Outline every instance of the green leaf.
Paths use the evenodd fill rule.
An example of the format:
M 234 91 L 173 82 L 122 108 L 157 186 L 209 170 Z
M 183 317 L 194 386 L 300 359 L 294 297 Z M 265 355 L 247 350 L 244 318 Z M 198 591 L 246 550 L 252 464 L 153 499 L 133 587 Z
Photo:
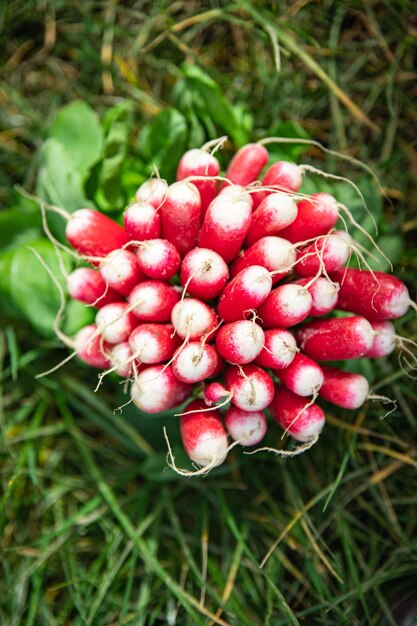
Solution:
M 23 200 L 22 203 L 9 209 L 4 210 L 0 212 L 0 249 L 11 247 L 25 240 L 29 234 L 31 240 L 42 234 L 41 229 L 41 218 L 39 209 L 35 203 Z
M 63 326 L 63 330 L 66 335 L 71 336 L 75 335 L 81 328 L 89 324 L 93 323 L 97 312 L 95 309 L 75 300 L 69 299 L 66 305 L 65 312 L 65 320 Z

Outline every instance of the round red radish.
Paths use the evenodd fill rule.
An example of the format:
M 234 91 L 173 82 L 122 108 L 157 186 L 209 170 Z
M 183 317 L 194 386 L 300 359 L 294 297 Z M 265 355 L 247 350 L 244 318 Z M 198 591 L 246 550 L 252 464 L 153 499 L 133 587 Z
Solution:
M 217 180 L 202 180 L 201 177 L 218 177 L 220 170 L 220 165 L 218 161 L 214 156 L 202 149 L 190 149 L 182 157 L 179 163 L 177 171 L 177 181 L 192 177 L 196 177 L 195 179 L 191 178 L 191 182 L 196 186 L 200 194 L 201 202 L 202 218 L 210 203 L 216 195 Z
M 159 209 L 165 200 L 168 189 L 168 185 L 166 181 L 162 179 L 150 179 L 144 182 L 138 189 L 135 195 L 137 203 L 140 204 L 144 203 L 152 205 L 155 209 Z M 160 235 L 156 235 L 157 238 Z
M 129 303 L 132 308 L 132 313 L 141 320 L 152 322 L 169 322 L 174 305 L 180 300 L 180 294 L 177 289 L 164 282 L 155 280 L 149 280 L 139 284 L 133 289 L 128 298 Z
M 187 298 L 177 303 L 172 310 L 171 320 L 175 330 L 182 339 L 195 340 L 205 337 L 211 339 L 210 335 L 214 332 L 218 323 L 218 319 L 213 309 L 203 302 L 192 298 Z
M 330 234 L 323 237 L 306 247 L 300 250 L 297 254 L 297 262 L 294 268 L 298 275 L 305 277 L 315 275 L 324 271 L 328 273 L 341 268 L 348 261 L 350 254 L 350 244 L 345 237 L 335 234 Z
M 130 238 L 127 232 L 118 224 L 102 213 L 96 210 L 86 208 L 75 211 L 71 216 L 66 226 L 66 235 L 67 239 L 74 249 L 86 258 L 93 257 L 103 257 L 113 250 L 121 248 L 129 242 Z M 92 260 L 93 265 L 98 262 Z
M 366 378 L 360 374 L 347 372 L 327 365 L 323 367 L 324 381 L 319 393 L 320 397 L 337 406 L 348 409 L 356 409 L 363 405 L 369 394 L 369 384 Z
M 160 213 L 162 228 L 162 237 L 174 244 L 179 253 L 183 256 L 196 246 L 200 226 L 201 200 L 199 192 L 195 185 L 189 182 L 181 181 L 170 185 L 167 191 L 165 199 L 160 209 Z
M 247 144 L 238 150 L 232 159 L 227 169 L 225 176 L 228 180 L 237 185 L 245 187 L 256 180 L 269 159 L 269 153 L 264 147 L 258 144 Z M 224 182 L 221 187 L 225 187 L 228 183 Z
M 301 353 L 296 353 L 290 365 L 277 371 L 277 376 L 286 387 L 296 394 L 303 397 L 316 394 L 323 384 L 324 377 L 322 368 L 313 360 Z
M 239 408 L 248 411 L 260 411 L 266 408 L 271 403 L 274 393 L 274 385 L 271 376 L 264 370 L 258 366 L 253 364 L 249 364 L 241 367 L 231 365 L 226 368 L 225 375 L 225 387 L 233 394 L 232 403 Z
M 176 378 L 172 370 L 172 366 L 154 365 L 143 370 L 136 376 L 131 388 L 131 397 L 134 404 L 141 410 L 147 413 L 156 413 L 168 410 L 180 404 L 185 400 L 192 390 L 191 386 L 184 383 Z
M 190 251 L 184 258 L 182 262 L 180 275 L 181 283 L 184 287 L 187 285 L 187 293 L 196 298 L 204 300 L 209 300 L 216 297 L 226 284 L 229 277 L 229 270 L 227 265 L 221 256 L 212 250 L 205 248 L 197 248 Z
M 247 364 L 254 360 L 260 353 L 264 344 L 264 333 L 261 327 L 253 321 L 242 320 L 226 324 L 219 329 L 216 338 L 216 347 L 222 357 L 230 363 L 241 364 Z
M 281 369 L 290 365 L 294 358 L 297 352 L 297 346 L 294 336 L 289 331 L 278 328 L 264 331 L 264 345 L 262 350 L 256 359 L 256 363 L 261 366 L 273 369 Z
M 271 272 L 276 273 L 273 277 L 273 282 L 276 283 L 289 273 L 295 262 L 296 256 L 296 252 L 292 244 L 281 237 L 269 236 L 260 239 L 238 256 L 231 267 L 231 273 L 232 277 L 236 276 L 243 269 L 252 265 L 261 265 Z
M 379 358 L 387 356 L 393 352 L 396 346 L 396 339 L 395 328 L 392 322 L 388 321 L 371 321 L 371 326 L 374 332 L 373 340 L 371 348 L 364 356 L 368 358 Z
M 99 272 L 91 268 L 82 267 L 75 270 L 68 276 L 67 283 L 67 289 L 70 297 L 78 301 L 100 308 L 110 303 L 120 299 L 120 295 L 112 289 L 107 286 L 104 280 Z
M 122 295 L 127 296 L 137 284 L 143 280 L 144 276 L 139 267 L 135 254 L 129 250 L 123 249 L 118 249 L 109 253 L 100 264 L 100 272 L 106 284 L 113 289 Z
M 103 341 L 103 337 L 99 333 L 97 326 L 95 324 L 91 324 L 79 330 L 74 339 L 76 352 L 79 359 L 90 366 L 101 369 L 106 369 L 110 367 L 110 361 L 108 357 L 111 347 L 107 342 Z
M 218 316 L 226 322 L 236 321 L 243 318 L 263 303 L 270 293 L 272 286 L 272 279 L 267 269 L 261 266 L 254 265 L 244 269 L 231 280 L 226 286 L 219 297 L 218 304 Z
M 293 438 L 301 442 L 306 442 L 315 436 L 320 434 L 325 424 L 325 416 L 322 410 L 315 402 L 308 407 L 306 399 L 295 394 L 282 385 L 277 385 L 271 406 L 271 412 L 274 418 L 283 429 L 288 431 Z
M 303 178 L 303 174 L 302 170 L 298 165 L 284 161 L 273 163 L 270 167 L 269 167 L 261 181 L 261 187 L 268 187 L 276 189 L 280 191 L 297 192 L 301 186 Z M 254 198 L 254 207 L 256 208 L 267 196 L 272 191 L 260 191 L 253 194 Z
M 168 280 L 176 274 L 179 268 L 181 259 L 177 250 L 173 244 L 164 239 L 151 239 L 142 244 L 137 252 L 137 260 L 140 268 L 147 277 L 163 280 Z
M 135 356 L 140 362 L 148 364 L 157 364 L 171 359 L 181 342 L 178 336 L 173 336 L 174 327 L 170 324 L 165 324 L 145 323 L 135 328 L 129 337 L 129 344 L 132 351 Z
M 345 318 L 317 319 L 304 324 L 295 335 L 300 349 L 313 359 L 328 361 L 333 360 L 342 360 L 362 357 L 368 352 L 372 345 L 374 334 L 370 324 L 364 317 L 343 317 Z
M 212 377 L 216 370 L 218 362 L 218 355 L 216 351 L 211 345 L 207 344 L 202 345 L 201 342 L 190 342 L 179 350 L 172 363 L 173 372 L 178 379 L 190 384 L 199 382 Z
M 295 281 L 296 284 L 306 287 L 312 297 L 312 307 L 309 315 L 314 316 L 319 316 L 327 314 L 335 308 L 337 302 L 339 287 L 338 285 L 331 282 L 328 278 L 322 277 L 308 277 Z
M 261 411 L 245 411 L 233 405 L 227 412 L 225 416 L 225 425 L 229 434 L 234 441 L 238 441 L 240 445 L 244 447 L 256 445 L 264 438 L 267 428 L 267 424 L 265 414 Z
M 149 203 L 141 202 L 143 203 L 134 203 L 127 208 L 123 216 L 125 228 L 127 232 L 134 241 L 141 241 L 159 238 L 161 233 L 161 227 L 159 214 L 153 205 Z
M 227 456 L 228 448 L 227 434 L 223 426 L 218 412 L 214 410 L 207 412 L 207 408 L 202 401 L 193 401 L 187 406 L 186 411 L 196 411 L 196 412 L 181 416 L 180 423 L 181 437 L 186 453 L 192 461 L 203 467 L 214 467 L 223 463 Z
M 264 328 L 285 328 L 293 326 L 304 320 L 310 313 L 312 305 L 312 298 L 308 290 L 301 286 L 293 283 L 290 283 L 279 286 L 273 290 L 266 300 L 258 309 L 258 315 L 262 319 Z
M 95 321 L 100 333 L 106 342 L 113 344 L 117 344 L 125 341 L 138 323 L 138 321 L 132 313 L 128 309 L 126 302 L 115 302 L 102 307 L 97 313 Z
M 212 406 L 225 400 L 230 394 L 228 390 L 224 386 L 224 385 L 218 382 L 214 382 L 205 386 L 203 390 L 203 395 L 204 401 L 208 406 Z
M 110 354 L 110 362 L 111 366 L 118 375 L 124 378 L 130 378 L 133 373 L 133 361 L 134 361 L 131 348 L 128 341 L 115 345 L 111 347 Z
M 280 192 L 269 194 L 260 204 L 257 209 L 253 212 L 251 224 L 245 241 L 248 247 L 264 236 L 274 235 L 294 221 L 297 216 L 298 210 L 295 202 L 290 195 Z
M 303 241 L 327 234 L 337 223 L 339 216 L 337 201 L 333 196 L 324 192 L 318 192 L 305 199 L 301 200 L 297 205 L 298 211 L 297 218 L 286 228 L 281 231 L 280 235 L 285 238 L 294 243 Z

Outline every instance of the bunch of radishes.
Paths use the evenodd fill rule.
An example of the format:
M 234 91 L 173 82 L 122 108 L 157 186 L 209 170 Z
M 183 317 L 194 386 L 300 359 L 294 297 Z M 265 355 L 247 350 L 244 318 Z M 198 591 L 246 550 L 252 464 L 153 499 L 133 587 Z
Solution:
M 81 360 L 106 372 L 113 371 L 130 381 L 131 399 L 140 410 L 153 413 L 170 409 L 193 397 L 180 416 L 182 441 L 189 458 L 206 469 L 223 463 L 229 450 L 228 437 L 244 446 L 254 446 L 262 440 L 267 428 L 266 410 L 296 440 L 309 443 L 320 434 L 326 417 L 314 400 L 319 396 L 339 407 L 357 409 L 369 396 L 369 384 L 362 375 L 345 372 L 322 362 L 368 357 L 377 358 L 391 353 L 397 340 L 391 319 L 403 316 L 411 303 L 407 289 L 400 280 L 386 273 L 345 268 L 353 252 L 365 257 L 345 230 L 335 230 L 342 206 L 328 193 L 300 194 L 304 168 L 288 162 L 273 163 L 258 182 L 270 156 L 261 144 L 248 144 L 237 152 L 222 178 L 218 160 L 205 148 L 186 151 L 179 164 L 176 183 L 169 185 L 158 177 L 143 183 L 124 215 L 124 228 L 95 209 L 82 209 L 73 213 L 65 229 L 69 244 L 94 267 L 79 267 L 68 277 L 69 296 L 98 309 L 95 323 L 84 328 L 75 336 L 75 351 Z M 344 316 L 331 314 L 335 310 L 349 312 Z

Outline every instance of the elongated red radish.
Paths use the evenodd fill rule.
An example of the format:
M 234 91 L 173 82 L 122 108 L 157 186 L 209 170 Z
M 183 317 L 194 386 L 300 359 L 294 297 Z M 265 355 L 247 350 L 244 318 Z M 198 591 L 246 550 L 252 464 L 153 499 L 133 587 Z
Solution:
M 296 219 L 298 212 L 297 205 L 290 195 L 280 192 L 269 194 L 259 205 L 257 209 L 253 212 L 251 224 L 245 240 L 246 245 L 250 246 L 264 236 L 274 235 L 289 225 Z
M 225 371 L 225 387 L 233 394 L 232 403 L 239 408 L 248 411 L 260 411 L 268 407 L 272 400 L 274 393 L 274 385 L 271 376 L 264 370 L 260 367 L 254 364 L 250 364 L 240 367 L 233 365 L 228 366 Z
M 258 144 L 247 144 L 238 150 L 232 159 L 227 169 L 225 176 L 228 180 L 235 184 L 245 187 L 256 180 L 269 159 L 269 153 L 264 147 Z M 222 187 L 225 187 L 229 183 L 223 182 Z
M 252 265 L 261 265 L 271 272 L 276 273 L 273 277 L 273 282 L 276 283 L 289 273 L 295 262 L 296 256 L 296 251 L 292 244 L 285 239 L 274 236 L 268 236 L 260 239 L 238 256 L 231 267 L 231 276 L 234 277 L 245 268 Z
M 204 401 L 207 406 L 212 406 L 223 401 L 230 395 L 229 391 L 225 388 L 223 384 L 218 382 L 212 382 L 205 386 L 203 390 L 203 397 Z
M 171 313 L 174 306 L 180 299 L 180 292 L 175 288 L 162 281 L 153 280 L 149 280 L 141 283 L 133 289 L 128 298 L 129 303 L 132 307 L 132 313 L 138 318 L 143 321 L 156 322 L 168 322 L 171 318 Z
M 124 378 L 130 378 L 133 374 L 133 366 L 135 365 L 137 374 L 144 367 L 137 361 L 133 359 L 133 354 L 128 341 L 112 346 L 109 352 L 110 354 L 110 365 L 118 375 Z
M 371 348 L 364 356 L 368 358 L 379 358 L 387 356 L 393 352 L 396 346 L 396 337 L 395 328 L 392 322 L 388 321 L 370 321 L 374 334 Z
M 198 238 L 198 246 L 211 249 L 216 252 L 228 263 L 234 259 L 240 250 L 249 228 L 251 220 L 251 206 L 246 194 L 237 196 L 226 194 L 219 194 L 211 203 L 206 211 L 203 223 Z
M 165 199 L 168 189 L 168 185 L 166 181 L 162 179 L 150 179 L 144 182 L 138 189 L 135 195 L 137 203 L 140 204 L 144 203 L 152 205 L 155 209 L 159 209 Z
M 333 284 L 328 278 L 322 277 L 315 278 L 313 277 L 305 277 L 294 282 L 297 284 L 306 287 L 312 297 L 312 307 L 309 315 L 314 316 L 319 316 L 327 314 L 335 308 L 337 302 L 339 287 L 337 284 Z
M 112 302 L 120 300 L 120 295 L 112 289 L 107 287 L 105 282 L 101 275 L 98 271 L 91 268 L 82 267 L 75 270 L 68 276 L 67 283 L 67 289 L 70 297 L 78 301 L 100 308 Z
M 218 323 L 218 319 L 214 310 L 205 303 L 193 298 L 187 298 L 177 303 L 172 310 L 171 321 L 178 335 L 183 339 L 196 340 L 205 337 L 209 340 L 215 337 L 214 335 L 210 336 L 215 330 Z
M 370 323 L 362 316 L 325 319 L 317 319 L 303 324 L 296 334 L 296 339 L 302 351 L 312 358 L 320 361 L 352 359 L 362 357 L 368 352 L 372 345 L 374 334 Z
M 207 343 L 203 345 L 199 342 L 190 342 L 180 350 L 179 350 L 172 363 L 173 372 L 178 379 L 190 384 L 199 382 L 212 377 L 217 368 L 218 360 L 217 350 Z
M 134 329 L 129 338 L 129 344 L 132 352 L 140 362 L 147 364 L 159 364 L 171 359 L 181 342 L 178 336 L 173 336 L 173 326 L 168 324 L 144 323 Z
M 360 374 L 347 372 L 330 366 L 323 365 L 324 382 L 319 392 L 320 397 L 337 406 L 348 409 L 356 409 L 363 405 L 369 394 L 369 384 L 366 378 Z
M 78 358 L 85 363 L 95 368 L 104 369 L 110 367 L 110 361 L 107 355 L 112 347 L 107 342 L 103 342 L 103 338 L 98 333 L 98 329 L 95 324 L 91 324 L 79 330 L 74 339 L 75 347 Z
M 271 165 L 266 172 L 261 181 L 261 187 L 271 187 L 280 191 L 297 192 L 302 184 L 303 176 L 303 172 L 299 165 L 284 161 L 280 161 Z M 260 191 L 253 194 L 254 198 L 254 208 L 256 208 L 267 196 L 272 191 Z
M 297 254 L 297 262 L 294 268 L 297 274 L 304 277 L 309 276 L 316 275 L 320 272 L 324 272 L 329 273 L 342 267 L 348 261 L 350 254 L 350 246 L 345 238 L 335 234 L 330 234 L 301 249 Z
M 125 341 L 138 323 L 137 319 L 128 309 L 126 302 L 117 302 L 106 305 L 99 310 L 96 316 L 95 322 L 100 333 L 103 337 L 105 341 L 111 344 L 117 344 Z
M 228 185 L 228 186 L 221 188 L 217 196 L 222 196 L 222 198 L 229 198 L 235 200 L 239 200 L 243 199 L 249 204 L 252 210 L 253 205 L 253 201 L 252 196 L 246 188 L 239 185 Z
M 129 242 L 130 238 L 127 232 L 118 224 L 102 213 L 94 209 L 85 208 L 75 211 L 71 216 L 66 226 L 66 236 L 68 241 L 74 249 L 78 251 L 83 257 L 104 257 L 110 252 L 116 249 L 121 248 Z M 98 262 L 92 260 L 93 265 Z
M 109 253 L 100 264 L 100 272 L 107 285 L 122 295 L 127 296 L 137 284 L 144 279 L 144 275 L 140 268 L 135 254 L 129 250 L 123 249 L 118 249 Z
M 181 259 L 177 250 L 172 243 L 164 239 L 152 239 L 147 241 L 140 246 L 137 252 L 137 261 L 142 272 L 148 277 L 163 280 L 168 280 L 176 274 L 180 266 Z
M 217 310 L 220 318 L 227 322 L 237 321 L 247 316 L 267 299 L 272 287 L 272 279 L 267 269 L 261 266 L 253 265 L 243 270 L 238 274 L 226 286 L 219 297 Z
M 325 416 L 322 410 L 318 405 L 314 403 L 307 406 L 306 399 L 295 394 L 283 385 L 277 385 L 270 409 L 273 417 L 283 429 L 288 431 L 291 436 L 298 441 L 305 442 L 320 434 L 325 424 Z
M 407 312 L 410 304 L 410 297 L 406 285 L 399 279 L 389 274 L 378 271 L 372 272 L 365 270 L 350 268 L 337 270 L 330 274 L 331 279 L 339 283 L 340 287 L 336 308 L 361 315 L 372 321 L 379 321 L 399 318 Z
M 339 216 L 337 201 L 333 196 L 324 192 L 319 192 L 312 195 L 308 198 L 302 200 L 297 204 L 298 212 L 296 219 L 287 227 L 280 232 L 281 236 L 294 243 L 317 237 L 328 233 L 337 223 Z
M 141 203 L 134 203 L 127 208 L 123 216 L 125 229 L 132 239 L 136 241 L 141 241 L 159 238 L 161 233 L 161 226 L 159 213 L 152 204 L 143 202 Z
M 207 248 L 199 248 L 197 247 L 187 253 L 182 262 L 180 274 L 181 284 L 186 287 L 188 294 L 196 298 L 204 300 L 209 300 L 216 297 L 227 283 L 229 276 L 229 270 L 227 265 L 221 256 L 214 251 Z
M 216 338 L 216 347 L 222 357 L 228 362 L 241 365 L 249 363 L 255 359 L 260 353 L 264 344 L 264 333 L 261 327 L 253 321 L 243 320 L 226 324 L 219 329 Z
M 286 330 L 279 328 L 264 331 L 264 345 L 261 352 L 257 357 L 255 361 L 259 366 L 275 369 L 281 369 L 289 366 L 296 354 L 298 349 L 293 334 Z
M 227 435 L 219 415 L 217 411 L 205 412 L 207 408 L 202 401 L 193 401 L 187 406 L 186 411 L 197 411 L 180 417 L 180 427 L 182 443 L 187 454 L 192 461 L 203 467 L 215 467 L 223 463 L 227 457 L 228 447 Z
M 131 397 L 134 404 L 141 410 L 147 413 L 156 413 L 168 410 L 178 405 L 186 399 L 190 394 L 192 390 L 191 386 L 177 379 L 174 374 L 171 366 L 157 365 L 152 365 L 143 370 L 136 376 L 131 388 Z
M 174 244 L 179 253 L 183 256 L 196 246 L 200 226 L 201 200 L 199 192 L 196 186 L 189 182 L 181 181 L 170 185 L 167 191 L 165 199 L 160 209 L 160 213 L 162 229 L 162 237 Z
M 303 397 L 316 394 L 323 384 L 324 377 L 322 368 L 312 359 L 301 353 L 297 353 L 289 366 L 277 371 L 277 376 L 286 387 L 296 394 Z
M 267 424 L 265 414 L 261 411 L 247 411 L 240 409 L 233 405 L 227 412 L 225 416 L 225 425 L 229 434 L 234 441 L 238 441 L 241 446 L 246 447 L 258 444 L 265 436 L 267 429 Z
M 290 283 L 279 286 L 273 290 L 266 300 L 258 309 L 257 313 L 262 320 L 264 328 L 285 328 L 293 326 L 304 320 L 310 313 L 312 305 L 312 298 L 308 290 L 301 286 L 294 283 Z
M 191 149 L 184 153 L 179 163 L 177 171 L 177 181 L 192 177 L 197 177 L 197 179 L 191 181 L 197 188 L 200 194 L 201 200 L 201 204 L 202 218 L 210 203 L 216 195 L 217 180 L 201 180 L 201 177 L 218 177 L 220 170 L 220 165 L 218 161 L 214 156 L 202 149 Z

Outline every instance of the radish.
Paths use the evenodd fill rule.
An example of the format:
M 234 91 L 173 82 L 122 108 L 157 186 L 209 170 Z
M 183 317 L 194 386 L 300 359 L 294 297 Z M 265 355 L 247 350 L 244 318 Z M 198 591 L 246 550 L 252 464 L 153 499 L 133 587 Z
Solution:
M 93 209 L 86 208 L 75 211 L 71 216 L 66 226 L 66 235 L 67 239 L 74 249 L 81 253 L 86 258 L 93 257 L 92 262 L 95 264 L 94 258 L 101 257 L 105 257 L 109 252 L 123 247 L 129 242 L 130 238 L 127 232 L 118 224 L 102 213 Z
M 323 366 L 324 381 L 319 393 L 320 397 L 337 406 L 348 409 L 356 409 L 363 405 L 369 394 L 369 385 L 367 379 L 362 375 L 355 373 L 346 372 L 336 368 L 327 366 Z
M 183 402 L 192 391 L 192 387 L 177 379 L 174 374 L 171 366 L 153 365 L 143 370 L 136 376 L 131 388 L 131 397 L 134 404 L 141 410 L 147 413 L 156 413 L 168 410 Z
M 290 283 L 279 286 L 273 290 L 266 300 L 258 309 L 258 315 L 262 319 L 264 328 L 274 328 L 276 327 L 285 328 L 293 326 L 304 320 L 310 313 L 312 306 L 312 298 L 308 290 L 301 286 L 293 283 Z
M 280 232 L 281 236 L 294 243 L 327 234 L 336 224 L 339 218 L 338 204 L 335 198 L 329 194 L 323 192 L 319 192 L 312 195 L 308 198 L 302 200 L 297 204 L 298 212 L 296 219 L 287 227 Z
M 312 297 L 312 307 L 309 315 L 314 316 L 319 316 L 327 314 L 335 308 L 338 296 L 339 286 L 334 284 L 328 279 L 324 277 L 308 277 L 295 281 L 296 284 L 306 287 L 306 288 Z
M 401 280 L 389 274 L 378 271 L 373 272 L 351 268 L 337 270 L 331 273 L 330 277 L 341 285 L 336 308 L 361 315 L 373 321 L 399 318 L 406 313 L 411 303 L 408 289 Z
M 261 181 L 261 187 L 272 187 L 280 191 L 297 192 L 301 186 L 303 178 L 303 172 L 300 166 L 286 161 L 281 161 L 273 164 L 269 167 Z M 256 208 L 265 198 L 272 191 L 260 191 L 254 194 L 254 207 Z
M 173 372 L 178 379 L 189 384 L 200 382 L 213 376 L 217 368 L 219 358 L 216 350 L 210 345 L 197 342 L 190 342 L 179 350 L 173 360 L 172 364 Z
M 264 147 L 258 144 L 247 144 L 238 150 L 232 159 L 226 171 L 226 178 L 234 184 L 245 187 L 256 180 L 269 159 L 269 153 Z M 228 183 L 224 182 L 221 187 L 225 187 Z
M 130 378 L 133 373 L 133 363 L 134 359 L 128 340 L 119 344 L 112 346 L 110 350 L 110 364 L 112 369 L 120 376 L 124 378 Z M 138 367 L 137 362 L 135 367 Z
M 196 298 L 204 300 L 209 300 L 216 297 L 227 283 L 229 276 L 229 270 L 227 265 L 221 256 L 212 250 L 205 248 L 199 248 L 197 247 L 187 253 L 182 262 L 180 275 L 181 283 L 186 289 L 187 293 Z
M 296 257 L 296 253 L 293 245 L 284 238 L 273 236 L 268 236 L 260 239 L 238 256 L 231 267 L 231 276 L 234 277 L 245 268 L 252 265 L 261 265 L 274 274 L 273 279 L 274 284 L 280 280 L 289 273 L 295 262 Z
M 95 324 L 91 324 L 79 330 L 74 339 L 76 353 L 79 359 L 90 366 L 101 369 L 105 369 L 110 367 L 110 361 L 107 355 L 111 348 L 111 346 L 103 340 L 102 336 L 100 336 L 98 328 Z
M 305 397 L 311 395 L 316 395 L 323 383 L 324 378 L 322 368 L 313 360 L 301 353 L 296 353 L 290 365 L 277 371 L 277 376 L 286 387 L 299 396 Z
M 298 212 L 297 206 L 294 200 L 287 193 L 278 192 L 269 194 L 260 204 L 257 209 L 253 212 L 251 224 L 245 241 L 247 245 L 251 245 L 261 238 L 268 235 L 274 235 L 294 221 L 297 216 Z
M 137 252 L 137 260 L 140 268 L 147 277 L 163 280 L 168 280 L 176 274 L 179 268 L 181 260 L 178 252 L 174 245 L 165 239 L 151 239 L 142 244 Z
M 239 408 L 248 411 L 260 411 L 268 407 L 273 398 L 274 392 L 274 385 L 271 376 L 264 370 L 258 366 L 253 364 L 241 366 L 230 365 L 226 368 L 225 375 L 225 385 L 232 395 L 232 403 Z
M 369 322 L 364 317 L 345 317 L 329 319 L 317 319 L 303 325 L 296 334 L 296 338 L 301 350 L 314 359 L 327 361 L 332 360 L 342 360 L 362 357 L 368 352 L 372 345 L 374 333 Z
M 168 185 L 165 180 L 155 178 L 144 182 L 138 189 L 136 192 L 135 197 L 138 204 L 151 204 L 155 209 L 159 209 L 166 197 L 168 189 Z
M 228 432 L 232 439 L 244 447 L 256 445 L 264 438 L 267 428 L 267 424 L 265 414 L 261 411 L 246 411 L 233 406 L 227 412 L 225 416 L 225 425 Z
M 143 280 L 144 276 L 138 264 L 136 256 L 133 252 L 125 249 L 118 249 L 109 253 L 100 264 L 99 268 L 102 276 L 107 285 L 122 295 L 127 296 L 137 284 Z
M 227 435 L 217 411 L 204 412 L 207 410 L 203 402 L 199 401 L 193 401 L 187 407 L 187 411 L 195 411 L 192 413 L 181 416 L 180 422 L 181 438 L 186 452 L 192 461 L 203 467 L 215 467 L 223 463 L 227 457 L 228 447 Z
M 392 322 L 388 321 L 371 321 L 371 326 L 374 332 L 373 340 L 371 348 L 364 356 L 368 358 L 379 358 L 387 356 L 393 352 L 396 346 L 396 339 L 395 328 Z
M 219 175 L 220 169 L 220 165 L 218 161 L 214 156 L 202 149 L 191 149 L 182 156 L 177 169 L 177 181 L 191 177 L 192 182 L 197 188 L 200 194 L 202 217 L 216 194 L 217 182 L 215 178 Z M 201 177 L 208 177 L 208 180 L 202 180 Z M 194 181 L 192 177 L 197 177 Z
M 107 287 L 103 278 L 99 272 L 91 268 L 82 267 L 75 270 L 68 275 L 67 282 L 67 289 L 70 297 L 78 301 L 100 308 L 110 303 L 120 299 L 120 295 L 112 289 Z
M 171 320 L 175 330 L 182 339 L 191 340 L 196 340 L 204 337 L 210 340 L 210 335 L 213 337 L 218 321 L 216 314 L 207 304 L 196 299 L 188 298 L 175 304 L 172 310 Z
M 162 228 L 162 237 L 174 244 L 179 253 L 183 256 L 193 248 L 196 244 L 200 226 L 201 200 L 199 192 L 196 186 L 189 182 L 181 181 L 170 185 L 167 191 L 165 199 L 160 209 L 160 213 Z
M 219 190 L 218 196 L 221 196 L 223 198 L 229 198 L 235 200 L 239 200 L 243 199 L 249 204 L 252 210 L 253 204 L 253 200 L 251 194 L 247 191 L 246 187 L 243 187 L 239 185 L 229 185 Z
M 297 254 L 297 262 L 294 268 L 298 275 L 303 277 L 317 275 L 324 272 L 329 273 L 342 267 L 348 260 L 350 256 L 350 244 L 345 237 L 335 234 L 331 234 L 323 237 L 306 247 L 300 250 Z
M 117 344 L 125 341 L 138 323 L 138 321 L 132 313 L 128 309 L 126 302 L 115 302 L 102 307 L 98 312 L 95 320 L 98 330 L 106 342 L 113 344 Z
M 319 435 L 324 427 L 325 421 L 325 417 L 321 408 L 315 403 L 306 403 L 305 399 L 295 394 L 282 385 L 276 386 L 274 397 L 270 406 L 272 415 L 279 425 L 295 439 L 302 442 L 306 442 Z
M 159 238 L 161 233 L 161 226 L 159 214 L 153 205 L 149 203 L 141 202 L 143 203 L 134 203 L 127 208 L 123 216 L 125 229 L 133 240 L 140 241 Z
M 253 265 L 243 270 L 232 279 L 226 286 L 219 297 L 218 304 L 218 315 L 226 322 L 230 322 L 239 320 L 262 304 L 268 296 L 271 290 L 272 284 L 272 279 L 268 271 L 262 266 Z
M 203 392 L 203 398 L 205 403 L 209 406 L 213 406 L 218 403 L 223 401 L 227 398 L 231 397 L 230 393 L 224 386 L 224 385 L 218 382 L 212 382 L 204 387 Z
M 255 361 L 259 366 L 275 369 L 281 369 L 289 366 L 293 360 L 298 350 L 294 336 L 289 331 L 278 328 L 264 331 L 264 346 Z
M 218 351 L 223 358 L 229 362 L 240 365 L 249 363 L 255 359 L 260 353 L 263 347 L 264 341 L 264 333 L 261 327 L 253 321 L 242 320 L 226 324 L 219 329 L 216 338 L 216 346 Z
M 170 321 L 172 310 L 174 306 L 180 299 L 180 295 L 177 289 L 164 282 L 155 280 L 149 280 L 139 284 L 133 289 L 128 298 L 129 303 L 135 316 L 144 321 L 155 322 L 166 322 Z
M 180 339 L 173 335 L 173 326 L 169 324 L 144 323 L 133 330 L 129 337 L 129 344 L 132 351 L 135 356 L 140 362 L 148 364 L 158 364 L 171 359 L 180 344 Z

